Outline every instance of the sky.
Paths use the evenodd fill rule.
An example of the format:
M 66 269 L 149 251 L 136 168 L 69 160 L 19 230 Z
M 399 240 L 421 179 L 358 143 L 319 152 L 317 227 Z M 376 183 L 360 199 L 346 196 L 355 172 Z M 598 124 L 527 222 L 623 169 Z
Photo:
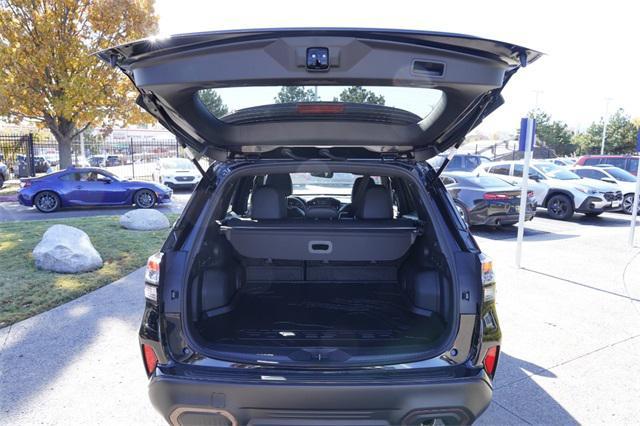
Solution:
M 243 1 L 227 2 L 199 0 L 156 0 L 156 11 L 160 20 L 160 34 L 165 35 L 213 30 L 285 27 L 366 27 L 412 29 L 462 33 L 519 44 L 545 53 L 544 57 L 518 72 L 503 91 L 506 103 L 483 122 L 478 131 L 485 133 L 514 130 L 519 124 L 519 119 L 536 106 L 551 114 L 553 118 L 565 121 L 575 130 L 584 130 L 591 122 L 600 120 L 608 106 L 609 114 L 622 107 L 632 117 L 640 117 L 640 33 L 638 25 L 640 2 L 633 0 L 582 1 L 564 0 L 538 0 L 534 2 L 486 0 L 444 1 L 344 1 L 325 0 L 321 2 L 291 1 Z

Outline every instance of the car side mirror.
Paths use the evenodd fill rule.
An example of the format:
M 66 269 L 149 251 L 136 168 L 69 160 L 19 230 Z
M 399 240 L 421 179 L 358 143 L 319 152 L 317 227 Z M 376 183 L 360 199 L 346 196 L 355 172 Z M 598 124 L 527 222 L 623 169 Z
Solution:
M 601 181 L 603 181 L 609 183 L 615 184 L 617 183 L 614 179 L 607 177 L 603 177 L 602 179 L 601 177 Z
M 541 181 L 540 180 L 540 177 L 537 175 L 529 175 L 529 178 L 537 182 Z

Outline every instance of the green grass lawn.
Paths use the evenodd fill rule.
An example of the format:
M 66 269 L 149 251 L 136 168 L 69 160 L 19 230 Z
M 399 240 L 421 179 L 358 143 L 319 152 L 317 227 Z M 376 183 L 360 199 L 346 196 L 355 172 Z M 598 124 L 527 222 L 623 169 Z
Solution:
M 120 216 L 107 216 L 37 221 L 0 223 L 0 328 L 44 311 L 80 296 L 118 279 L 144 265 L 148 256 L 159 250 L 169 231 L 133 231 L 120 228 L 118 221 Z M 60 274 L 36 269 L 31 253 L 47 229 L 53 224 L 63 224 L 79 228 L 88 234 L 93 245 L 101 255 L 104 262 L 103 267 L 96 271 L 79 274 Z M 169 219 L 171 223 L 177 218 L 177 214 L 169 214 Z
M 15 184 L 8 184 L 6 182 L 2 188 L 0 188 L 0 195 L 16 195 L 19 188 L 19 185 Z

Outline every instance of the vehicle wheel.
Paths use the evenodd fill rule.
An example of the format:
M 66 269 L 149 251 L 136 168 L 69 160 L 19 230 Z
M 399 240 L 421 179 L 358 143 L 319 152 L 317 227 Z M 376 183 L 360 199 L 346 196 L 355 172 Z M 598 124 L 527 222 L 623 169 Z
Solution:
M 455 206 L 458 212 L 467 225 L 470 226 L 468 213 L 467 212 L 466 208 L 461 204 L 457 202 L 455 202 Z
M 34 201 L 35 206 L 40 212 L 47 213 L 53 212 L 57 210 L 60 206 L 60 200 L 59 196 L 55 193 L 51 191 L 42 191 L 35 196 Z
M 146 189 L 142 189 L 135 193 L 134 198 L 134 204 L 139 208 L 148 209 L 146 208 L 151 208 L 156 204 L 157 198 L 154 192 L 150 190 Z
M 571 200 L 568 196 L 561 194 L 552 196 L 547 203 L 547 211 L 550 217 L 554 219 L 561 220 L 568 220 L 573 216 L 574 212 Z
M 623 204 L 622 202 L 623 207 L 623 211 L 627 214 L 632 214 L 632 209 L 634 194 L 626 194 L 623 199 Z
M 597 217 L 601 215 L 603 213 L 601 212 L 586 212 L 585 215 L 589 217 Z

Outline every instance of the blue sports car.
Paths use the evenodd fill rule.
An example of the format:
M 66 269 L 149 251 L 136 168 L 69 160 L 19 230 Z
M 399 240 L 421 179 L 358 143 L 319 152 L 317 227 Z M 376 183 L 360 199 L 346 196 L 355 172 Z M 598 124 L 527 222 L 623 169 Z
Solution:
M 152 182 L 123 180 L 108 171 L 97 168 L 69 168 L 42 177 L 24 180 L 18 193 L 18 201 L 24 206 L 34 206 L 41 212 L 49 213 L 63 207 L 98 206 L 120 206 L 135 205 L 140 208 L 150 208 L 157 204 L 171 202 L 172 190 L 164 185 Z

